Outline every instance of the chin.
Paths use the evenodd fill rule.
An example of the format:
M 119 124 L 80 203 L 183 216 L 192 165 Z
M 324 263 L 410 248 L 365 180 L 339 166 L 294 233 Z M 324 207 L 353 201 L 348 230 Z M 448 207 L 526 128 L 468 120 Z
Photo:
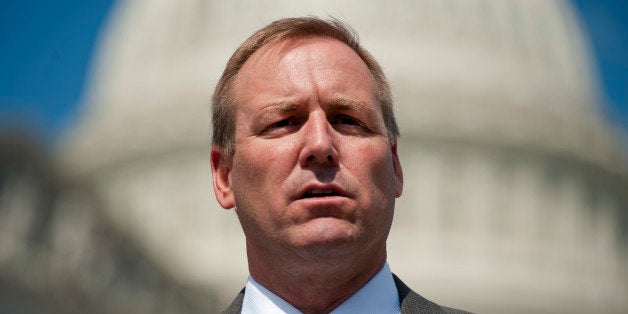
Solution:
M 333 254 L 337 251 L 346 253 L 351 251 L 346 249 L 356 244 L 360 234 L 357 226 L 347 221 L 335 218 L 326 217 L 312 220 L 299 227 L 297 231 L 296 237 L 294 242 L 296 247 L 305 250 L 312 250 L 312 252 L 317 252 L 321 254 Z

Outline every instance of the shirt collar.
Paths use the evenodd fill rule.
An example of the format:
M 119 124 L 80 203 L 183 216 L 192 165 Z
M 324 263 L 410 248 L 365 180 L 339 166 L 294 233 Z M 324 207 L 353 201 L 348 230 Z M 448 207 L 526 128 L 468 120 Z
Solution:
M 378 273 L 372 278 L 358 291 L 332 311 L 331 314 L 355 313 L 400 313 L 400 308 L 398 292 L 389 267 L 387 262 Z M 301 312 L 290 304 L 257 282 L 249 275 L 246 286 L 242 309 L 242 313 L 274 313 L 297 314 Z

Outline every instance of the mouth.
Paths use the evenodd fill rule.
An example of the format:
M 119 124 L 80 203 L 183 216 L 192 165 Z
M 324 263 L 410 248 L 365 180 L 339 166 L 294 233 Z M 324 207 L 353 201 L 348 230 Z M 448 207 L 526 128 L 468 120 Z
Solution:
M 304 192 L 300 199 L 302 199 L 319 197 L 323 197 L 344 196 L 339 193 L 339 192 L 333 189 L 310 189 Z
M 339 188 L 335 186 L 327 186 L 323 187 L 321 186 L 313 187 L 311 186 L 304 189 L 299 195 L 298 199 L 326 198 L 331 197 L 346 197 L 346 194 Z
M 294 207 L 300 209 L 305 220 L 309 220 L 321 218 L 330 218 L 347 220 L 351 215 L 351 205 L 350 200 L 352 195 L 339 186 L 334 184 L 325 184 L 315 183 L 306 185 L 296 194 Z

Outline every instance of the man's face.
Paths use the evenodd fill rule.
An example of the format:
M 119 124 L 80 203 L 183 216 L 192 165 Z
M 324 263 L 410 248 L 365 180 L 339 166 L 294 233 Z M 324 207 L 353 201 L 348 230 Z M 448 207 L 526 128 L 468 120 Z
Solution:
M 367 67 L 355 52 L 341 42 L 331 39 L 313 38 L 270 45 L 258 50 L 242 67 L 234 87 L 236 104 L 235 152 L 231 158 L 224 158 L 221 148 L 213 147 L 212 152 L 215 191 L 220 204 L 226 208 L 235 207 L 247 239 L 249 261 L 256 254 L 281 254 L 288 251 L 329 257 L 334 254 L 385 253 L 385 243 L 392 220 L 395 198 L 402 194 L 402 174 L 395 143 L 390 144 L 380 107 L 375 100 L 375 84 Z

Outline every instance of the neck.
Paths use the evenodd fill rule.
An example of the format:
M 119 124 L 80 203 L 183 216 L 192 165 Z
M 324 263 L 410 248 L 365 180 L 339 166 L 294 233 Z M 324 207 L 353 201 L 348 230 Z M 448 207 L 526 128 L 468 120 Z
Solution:
M 386 260 L 386 253 L 385 246 L 381 251 L 342 259 L 330 258 L 315 258 L 309 257 L 305 259 L 296 257 L 290 258 L 259 258 L 259 254 L 252 254 L 250 246 L 247 245 L 247 254 L 249 258 L 249 270 L 252 277 L 259 283 L 304 313 L 328 313 L 341 304 L 356 292 L 381 270 Z M 264 254 L 263 256 L 277 256 L 272 254 Z

